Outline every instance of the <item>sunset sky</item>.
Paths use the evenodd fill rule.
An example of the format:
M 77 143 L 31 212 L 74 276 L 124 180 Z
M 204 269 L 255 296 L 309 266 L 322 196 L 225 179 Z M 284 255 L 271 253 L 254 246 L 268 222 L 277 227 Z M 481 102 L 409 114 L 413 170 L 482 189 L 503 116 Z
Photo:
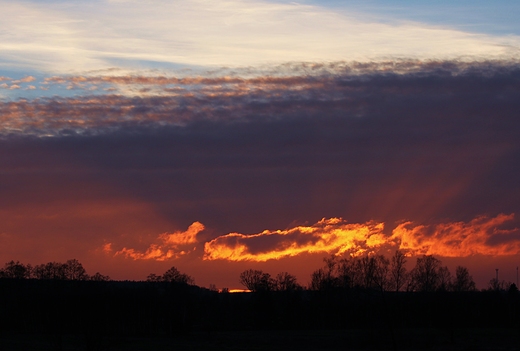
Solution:
M 249 267 L 275 274 L 286 270 L 306 285 L 312 272 L 330 255 L 389 254 L 399 248 L 407 252 L 411 269 L 418 255 L 433 254 L 454 271 L 455 265 L 467 265 L 479 288 L 484 288 L 499 267 L 500 278 L 516 283 L 516 267 L 520 265 L 520 19 L 520 2 L 515 0 L 487 1 L 365 0 L 279 1 L 233 0 L 0 0 L 0 265 L 12 259 L 33 264 L 77 258 L 92 275 L 96 270 L 115 279 L 144 280 L 149 273 L 161 274 L 172 266 L 194 277 L 196 285 L 239 288 L 238 275 Z

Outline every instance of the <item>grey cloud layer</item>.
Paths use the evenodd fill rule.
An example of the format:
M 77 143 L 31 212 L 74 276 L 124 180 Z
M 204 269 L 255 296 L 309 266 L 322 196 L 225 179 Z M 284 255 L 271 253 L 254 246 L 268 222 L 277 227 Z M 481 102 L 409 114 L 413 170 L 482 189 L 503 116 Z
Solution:
M 412 220 L 416 223 L 443 221 L 470 221 L 478 215 L 495 216 L 500 213 L 520 213 L 520 142 L 517 134 L 520 129 L 520 67 L 513 64 L 485 63 L 459 65 L 453 62 L 414 64 L 413 69 L 355 71 L 343 69 L 325 73 L 277 77 L 192 78 L 165 84 L 129 77 L 134 83 L 109 82 L 117 87 L 132 85 L 151 88 L 154 94 L 137 96 L 119 95 L 84 96 L 1 102 L 0 111 L 3 138 L 0 159 L 6 170 L 0 176 L 3 184 L 1 209 L 7 210 L 12 205 L 59 203 L 75 200 L 130 199 L 150 205 L 155 214 L 182 229 L 196 221 L 204 223 L 206 240 L 229 232 L 256 233 L 268 228 L 279 229 L 304 223 L 314 223 L 322 218 L 341 217 L 351 222 Z M 98 230 L 93 236 L 115 235 Z

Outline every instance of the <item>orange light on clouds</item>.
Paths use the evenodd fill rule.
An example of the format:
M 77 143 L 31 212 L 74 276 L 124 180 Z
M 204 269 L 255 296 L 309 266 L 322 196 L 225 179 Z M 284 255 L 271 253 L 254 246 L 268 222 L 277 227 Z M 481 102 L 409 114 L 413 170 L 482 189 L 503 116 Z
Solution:
M 500 227 L 514 219 L 514 214 L 501 214 L 494 217 L 480 216 L 468 222 L 455 222 L 432 225 L 414 225 L 410 221 L 401 223 L 394 228 L 391 235 L 384 233 L 384 223 L 373 221 L 362 223 L 349 223 L 341 218 L 325 218 L 310 226 L 299 226 L 283 230 L 266 230 L 257 234 L 229 233 L 204 243 L 204 253 L 202 259 L 206 261 L 221 260 L 236 262 L 243 261 L 263 262 L 306 254 L 331 254 L 338 255 L 347 254 L 353 256 L 375 253 L 383 247 L 401 249 L 411 256 L 420 255 L 435 255 L 443 257 L 465 257 L 473 255 L 499 256 L 520 254 L 520 228 L 504 229 Z M 145 251 L 125 247 L 112 255 L 117 256 L 121 255 L 134 260 L 148 260 L 163 261 L 180 258 L 193 252 L 201 242 L 197 241 L 197 234 L 206 228 L 199 222 L 195 222 L 185 231 L 158 235 L 156 243 L 152 243 Z M 114 252 L 112 243 L 106 243 L 101 250 L 110 255 Z
M 114 254 L 116 256 L 121 255 L 136 260 L 149 260 L 164 261 L 177 258 L 187 254 L 196 249 L 193 245 L 197 243 L 196 237 L 198 233 L 204 230 L 204 225 L 199 222 L 193 222 L 186 231 L 160 234 L 157 239 L 160 242 L 151 244 L 145 252 L 143 252 L 130 248 L 125 247 Z M 103 246 L 103 250 L 106 252 L 112 252 L 112 243 L 108 243 Z
M 340 218 L 322 219 L 312 226 L 300 226 L 286 230 L 264 231 L 258 234 L 250 235 L 232 233 L 216 238 L 204 244 L 204 260 L 214 260 L 221 259 L 233 261 L 264 261 L 299 255 L 303 253 L 332 253 L 341 254 L 347 252 L 354 254 L 359 254 L 378 247 L 387 242 L 383 231 L 384 227 L 383 223 L 371 222 L 363 224 L 350 224 Z
M 478 254 L 493 256 L 514 255 L 520 253 L 520 232 L 519 228 L 509 229 L 499 229 L 500 226 L 514 219 L 514 214 L 501 214 L 493 218 L 482 216 L 474 219 L 467 223 L 463 222 L 444 223 L 433 226 L 425 226 L 421 225 L 413 227 L 411 222 L 402 223 L 394 229 L 390 240 L 400 241 L 400 248 L 414 254 L 421 255 L 425 254 L 447 257 L 465 257 Z
M 478 254 L 491 256 L 512 255 L 520 253 L 520 232 L 519 228 L 509 229 L 500 229 L 502 225 L 514 219 L 514 214 L 501 214 L 493 218 L 482 216 L 467 222 L 444 223 L 430 226 L 422 225 L 413 226 L 412 222 L 405 222 L 397 226 L 390 236 L 383 233 L 384 223 L 369 222 L 362 224 L 350 224 L 339 218 L 323 219 L 314 225 L 306 227 L 301 226 L 285 230 L 267 231 L 258 234 L 248 235 L 233 233 L 219 237 L 206 243 L 204 247 L 204 260 L 255 261 L 259 262 L 307 253 L 348 254 L 354 256 L 375 251 L 385 244 L 405 251 L 411 255 L 421 255 L 426 254 L 447 257 L 465 257 Z

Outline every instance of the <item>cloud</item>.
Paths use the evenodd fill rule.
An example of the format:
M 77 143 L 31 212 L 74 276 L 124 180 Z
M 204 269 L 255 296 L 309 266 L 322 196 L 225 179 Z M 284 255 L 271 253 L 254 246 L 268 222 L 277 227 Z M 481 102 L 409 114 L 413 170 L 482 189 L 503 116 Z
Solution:
M 58 251 L 68 253 L 112 243 L 112 255 L 100 255 L 107 260 L 137 264 L 130 256 L 166 259 L 171 249 L 174 255 L 197 248 L 196 253 L 202 255 L 202 245 L 225 233 L 239 233 L 220 242 L 225 248 L 236 242 L 244 245 L 251 258 L 273 252 L 283 254 L 291 241 L 301 250 L 321 240 L 318 236 L 302 235 L 295 230 L 285 236 L 274 233 L 246 241 L 247 233 L 261 234 L 265 228 L 295 228 L 287 223 L 315 223 L 321 218 L 347 218 L 350 224 L 385 223 L 382 232 L 390 238 L 396 222 L 413 221 L 403 229 L 418 231 L 425 241 L 439 223 L 470 223 L 480 214 L 495 219 L 499 213 L 519 213 L 520 131 L 520 71 L 517 63 L 506 61 L 462 63 L 457 61 L 399 61 L 382 63 L 296 64 L 238 70 L 224 69 L 199 75 L 125 74 L 63 76 L 45 85 L 51 87 L 85 84 L 65 97 L 0 100 L 0 154 L 2 194 L 0 230 L 17 238 L 40 238 L 17 246 L 30 259 L 50 259 Z M 198 243 L 170 248 L 158 235 L 173 227 L 185 227 L 197 220 L 212 230 L 197 234 Z M 488 248 L 507 242 L 513 247 L 515 234 L 491 235 L 483 247 Z M 89 84 L 115 89 L 112 95 L 85 94 Z M 498 228 L 519 228 L 517 216 Z M 103 216 L 79 216 L 103 208 Z M 150 94 L 125 93 L 143 88 L 151 89 Z M 126 248 L 129 257 L 123 252 L 114 259 L 113 254 Z M 420 249 L 408 235 L 411 248 Z M 127 203 L 140 205 L 125 211 Z
M 357 254 L 376 248 L 385 242 L 383 232 L 383 224 L 372 222 L 364 224 L 349 224 L 340 218 L 323 219 L 312 226 L 300 226 L 284 230 L 270 231 L 266 230 L 259 234 L 247 235 L 236 233 L 232 233 L 216 238 L 204 244 L 204 260 L 215 260 L 220 259 L 234 261 L 264 261 L 299 255 L 303 253 L 330 253 L 341 254 L 347 252 Z
M 157 67 L 173 65 L 196 66 L 244 66 L 295 61 L 366 61 L 400 57 L 448 59 L 460 58 L 481 59 L 518 56 L 519 40 L 516 36 L 491 36 L 409 22 L 393 22 L 393 24 L 378 22 L 359 12 L 337 13 L 325 8 L 294 3 L 284 4 L 261 1 L 247 1 L 231 0 L 214 2 L 198 0 L 132 2 L 106 1 L 62 3 L 57 1 L 37 2 L 14 2 L 1 0 L 0 28 L 5 34 L 0 45 L 0 60 L 15 66 L 53 72 L 83 71 L 115 67 Z
M 150 260 L 163 261 L 171 259 L 175 259 L 187 254 L 196 249 L 194 245 L 198 243 L 196 235 L 205 229 L 203 225 L 199 222 L 195 222 L 190 225 L 186 231 L 160 234 L 157 238 L 158 243 L 151 244 L 144 252 L 131 248 L 127 248 L 125 247 L 120 250 L 115 252 L 114 256 L 122 255 L 122 256 L 136 260 Z M 106 243 L 103 247 L 103 252 L 112 252 L 113 243 Z
M 24 76 L 26 77 L 17 80 L 13 80 L 12 83 L 17 84 L 22 83 L 26 83 L 35 81 L 37 79 L 33 76 Z
M 402 249 L 410 255 L 433 255 L 445 257 L 465 257 L 473 255 L 487 255 L 496 256 L 520 254 L 520 229 L 500 229 L 503 224 L 513 219 L 514 215 L 501 215 L 491 218 L 480 216 L 467 223 L 461 222 L 443 223 L 429 226 L 423 225 L 413 226 L 412 222 L 405 222 L 396 227 L 390 236 L 383 233 L 384 223 L 378 223 L 373 221 L 362 224 L 350 224 L 340 218 L 323 219 L 312 226 L 300 226 L 284 230 L 268 231 L 250 235 L 231 233 L 216 238 L 204 244 L 204 260 L 253 261 L 260 262 L 311 253 L 334 254 L 348 254 L 354 256 L 369 252 L 374 252 L 383 246 Z
M 406 250 L 415 255 L 434 255 L 446 257 L 465 257 L 478 254 L 496 256 L 520 254 L 520 228 L 506 229 L 500 228 L 505 224 L 514 220 L 514 214 L 501 214 L 493 218 L 482 216 L 476 218 L 467 223 L 463 222 L 444 223 L 432 226 L 413 226 L 411 222 L 406 222 L 401 224 L 393 230 L 392 239 L 397 239 L 400 243 L 400 248 Z
M 461 107 L 449 107 L 449 111 L 455 112 L 456 108 L 471 107 L 469 100 L 463 100 L 470 95 L 486 94 L 489 84 L 508 93 L 499 97 L 509 103 L 510 84 L 514 84 L 519 74 L 518 64 L 507 61 L 462 63 L 454 61 L 440 62 L 397 61 L 367 64 L 346 63 L 282 66 L 273 67 L 270 72 L 237 72 L 233 75 L 180 77 L 164 76 L 57 76 L 45 79 L 46 86 L 61 85 L 67 89 L 79 89 L 88 94 L 69 97 L 22 99 L 0 103 L 0 111 L 3 117 L 0 123 L 0 133 L 9 134 L 18 131 L 24 134 L 60 135 L 63 131 L 91 135 L 122 128 L 145 127 L 183 126 L 203 121 L 216 121 L 220 122 L 282 119 L 326 114 L 331 117 L 341 114 L 347 119 L 371 114 L 381 114 L 380 107 L 387 106 L 389 112 L 405 108 L 421 109 L 417 101 L 426 100 L 432 103 L 437 99 L 449 104 L 457 102 Z M 92 95 L 91 88 L 100 85 L 105 89 L 114 88 L 114 94 L 104 95 Z M 243 77 L 248 73 L 257 75 L 252 77 Z M 485 97 L 499 99 L 498 95 Z M 452 116 L 456 120 L 462 116 Z

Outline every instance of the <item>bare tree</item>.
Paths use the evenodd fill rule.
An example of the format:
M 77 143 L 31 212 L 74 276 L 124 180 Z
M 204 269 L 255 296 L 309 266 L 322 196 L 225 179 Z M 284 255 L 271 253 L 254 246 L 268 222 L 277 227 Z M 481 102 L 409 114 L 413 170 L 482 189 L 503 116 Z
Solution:
M 66 268 L 64 264 L 56 262 L 49 262 L 45 264 L 36 265 L 33 270 L 33 276 L 38 279 L 49 279 L 66 280 Z
M 152 273 L 148 275 L 146 281 L 151 282 L 158 282 L 162 281 L 162 276 L 158 275 L 154 274 L 156 273 Z
M 441 266 L 441 261 L 437 259 L 431 255 L 425 255 L 421 258 L 418 258 L 415 266 L 411 273 L 411 281 L 412 289 L 416 291 L 435 291 L 439 286 L 439 269 Z
M 18 261 L 11 261 L 6 263 L 3 269 L 0 270 L 0 277 L 16 279 L 22 279 L 29 278 L 31 273 L 31 268 L 24 265 Z
M 270 274 L 264 272 L 260 270 L 249 269 L 241 273 L 240 276 L 239 282 L 249 290 L 253 292 L 264 291 L 270 291 L 274 289 L 275 283 L 273 279 L 271 278 Z
M 451 278 L 451 274 L 446 266 L 438 268 L 438 285 L 437 290 L 446 291 L 450 290 L 452 283 Z
M 110 279 L 111 278 L 107 275 L 102 275 L 101 273 L 97 272 L 95 274 L 89 277 L 89 280 L 94 281 L 109 281 Z
M 340 287 L 347 288 L 351 288 L 362 285 L 363 278 L 359 268 L 359 260 L 354 258 L 348 259 L 349 258 L 344 258 L 339 261 L 337 267 L 337 273 L 338 283 Z
M 362 287 L 365 288 L 370 288 L 374 286 L 375 264 L 373 257 L 364 256 L 358 261 L 360 262 L 359 267 L 363 278 Z
M 309 289 L 312 290 L 317 291 L 321 291 L 326 290 L 331 287 L 330 280 L 330 276 L 326 274 L 325 270 L 320 268 L 312 273 L 311 276 L 311 280 L 309 284 Z
M 74 259 L 69 259 L 64 265 L 64 269 L 65 279 L 72 280 L 88 280 L 88 276 L 85 269 L 84 269 L 82 265 L 78 260 Z
M 333 255 L 329 257 L 324 259 L 325 266 L 315 271 L 311 275 L 311 281 L 308 287 L 312 290 L 321 290 L 321 291 L 339 287 L 341 286 L 341 280 L 339 277 L 338 270 L 341 264 L 340 263 L 336 256 Z
M 382 291 L 386 291 L 388 288 L 389 282 L 388 284 L 389 278 L 389 270 L 390 262 L 387 258 L 382 255 L 377 255 L 372 258 L 374 267 L 373 276 L 373 280 L 375 287 Z
M 282 272 L 278 274 L 277 275 L 274 281 L 275 286 L 275 290 L 280 291 L 291 291 L 300 290 L 301 286 L 297 283 L 297 281 L 296 277 L 286 272 Z
M 397 292 L 405 285 L 408 278 L 407 270 L 405 266 L 407 261 L 405 254 L 400 250 L 396 250 L 391 260 L 390 272 L 390 276 L 389 280 L 390 288 L 391 289 Z
M 173 266 L 163 274 L 162 279 L 163 281 L 184 284 L 192 284 L 194 283 L 194 279 L 190 276 L 186 274 L 180 272 L 177 268 Z
M 467 268 L 462 266 L 456 266 L 455 277 L 452 283 L 452 291 L 472 291 L 476 290 L 476 285 L 474 281 Z
M 376 255 L 372 256 L 366 256 L 359 258 L 344 258 L 339 260 L 334 256 L 324 259 L 325 265 L 323 268 L 319 269 L 312 273 L 311 278 L 310 289 L 315 290 L 324 290 L 332 288 L 352 288 L 356 287 L 368 289 L 378 289 L 383 291 L 387 289 L 388 284 L 389 266 L 389 260 L 382 255 Z

